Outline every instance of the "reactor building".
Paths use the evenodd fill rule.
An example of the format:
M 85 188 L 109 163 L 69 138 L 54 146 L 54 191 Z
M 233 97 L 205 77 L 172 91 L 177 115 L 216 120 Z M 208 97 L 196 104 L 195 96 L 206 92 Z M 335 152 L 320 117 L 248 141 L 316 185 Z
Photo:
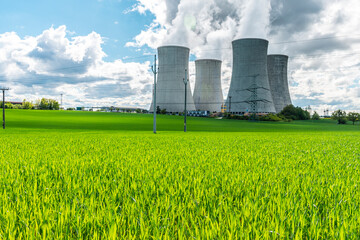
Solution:
M 249 38 L 245 39 L 240 39 L 232 41 L 233 55 L 233 65 L 231 82 L 228 95 L 226 102 L 227 112 L 235 114 L 258 113 L 276 113 L 270 88 L 268 76 L 267 57 L 268 41 L 263 39 Z
M 156 105 L 162 109 L 166 109 L 166 112 L 171 113 L 177 113 L 184 112 L 185 102 L 185 86 L 184 81 L 186 72 L 186 78 L 189 79 L 189 55 L 190 49 L 185 47 L 177 46 L 162 46 L 158 48 L 158 76 L 156 90 Z M 192 95 L 190 84 L 188 82 L 186 91 L 187 97 L 187 102 L 186 106 L 188 111 L 195 111 L 195 106 Z M 153 101 L 150 107 L 150 111 L 153 112 Z
M 268 67 L 268 75 L 270 87 L 275 108 L 276 113 L 282 112 L 283 108 L 291 104 L 291 99 L 289 90 L 287 74 L 288 62 L 288 56 L 284 55 L 268 55 L 267 61 Z
M 202 111 L 217 112 L 221 112 L 221 107 L 223 103 L 223 96 L 221 82 L 221 65 L 223 63 L 219 60 L 211 59 L 201 59 L 195 61 L 196 73 L 196 79 L 194 93 L 194 101 L 196 110 Z

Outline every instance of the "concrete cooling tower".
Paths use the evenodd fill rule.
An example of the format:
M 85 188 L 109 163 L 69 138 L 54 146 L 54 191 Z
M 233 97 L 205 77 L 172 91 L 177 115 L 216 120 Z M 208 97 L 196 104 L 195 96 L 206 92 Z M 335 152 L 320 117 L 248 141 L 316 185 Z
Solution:
M 196 109 L 197 110 L 215 112 L 221 112 L 221 106 L 223 103 L 223 97 L 221 83 L 221 61 L 212 59 L 202 59 L 195 61 L 196 71 L 196 79 L 194 93 L 194 101 Z
M 185 77 L 185 68 L 187 71 L 187 79 L 189 79 L 189 48 L 177 46 L 163 46 L 158 48 L 158 52 L 159 64 L 157 84 L 156 99 L 156 105 L 170 113 L 175 113 L 184 112 L 185 96 L 185 86 L 183 80 Z M 194 111 L 195 107 L 191 91 L 190 84 L 189 82 L 187 85 L 187 111 Z M 154 110 L 151 104 L 150 111 Z
M 250 39 L 240 39 L 232 41 L 233 51 L 233 63 L 232 78 L 226 103 L 227 111 L 236 114 L 253 113 L 251 112 L 264 113 L 275 113 L 275 108 L 273 102 L 269 84 L 267 68 L 267 58 L 268 40 L 256 39 L 248 38 Z
M 287 74 L 288 60 L 288 56 L 284 55 L 269 55 L 267 60 L 268 62 L 268 70 L 269 82 L 273 100 L 274 102 L 276 113 L 278 113 L 282 111 L 285 106 L 292 104 L 289 91 Z

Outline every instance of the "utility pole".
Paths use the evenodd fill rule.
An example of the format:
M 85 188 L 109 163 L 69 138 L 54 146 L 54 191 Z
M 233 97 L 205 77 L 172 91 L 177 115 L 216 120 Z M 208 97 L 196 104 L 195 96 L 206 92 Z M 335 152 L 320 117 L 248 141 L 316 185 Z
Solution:
M 153 133 L 156 134 L 156 76 L 158 72 L 158 69 L 156 67 L 156 54 L 154 57 L 154 65 L 152 67 L 152 71 L 154 75 L 154 80 L 153 97 L 153 109 L 154 113 L 153 126 Z
M 185 78 L 183 79 L 185 86 L 185 99 L 184 114 L 184 132 L 187 132 L 187 120 L 186 122 L 187 118 L 186 120 L 187 116 L 187 107 L 186 109 L 187 105 L 186 107 L 187 103 L 187 86 L 188 82 L 187 73 L 187 69 L 185 69 Z
M 61 94 L 61 102 L 60 111 L 63 106 L 63 103 L 62 98 L 63 100 L 63 94 Z
M 231 100 L 232 96 L 229 96 L 229 113 L 231 113 Z
M 3 93 L 3 107 L 2 105 L 3 109 L 3 129 L 5 129 L 5 91 L 9 90 L 9 88 L 0 88 L 0 89 Z

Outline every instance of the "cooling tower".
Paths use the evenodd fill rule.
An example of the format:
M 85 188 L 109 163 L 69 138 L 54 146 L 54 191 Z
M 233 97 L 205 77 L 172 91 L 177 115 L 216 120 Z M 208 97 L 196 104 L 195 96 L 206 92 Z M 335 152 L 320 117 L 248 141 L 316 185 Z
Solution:
M 183 80 L 185 77 L 185 68 L 187 71 L 187 79 L 189 79 L 189 48 L 177 46 L 163 46 L 158 48 L 159 67 L 158 72 L 156 99 L 156 105 L 160 107 L 160 109 L 166 109 L 167 112 L 174 113 L 184 112 L 185 96 L 185 85 Z M 191 91 L 190 84 L 189 82 L 187 85 L 187 111 L 194 111 L 195 107 Z M 150 111 L 153 111 L 153 103 L 150 108 Z
M 287 72 L 288 60 L 288 56 L 284 55 L 269 55 L 267 59 L 268 63 L 268 70 L 269 82 L 276 113 L 278 113 L 282 111 L 285 106 L 292 104 L 291 101 L 288 84 Z
M 196 110 L 204 111 L 217 112 L 221 112 L 221 106 L 223 103 L 223 97 L 221 83 L 221 61 L 212 59 L 202 59 L 195 61 L 196 71 L 196 79 L 194 93 L 194 101 Z
M 232 41 L 233 53 L 233 64 L 232 77 L 226 104 L 228 112 L 236 114 L 243 114 L 249 112 L 253 112 L 253 107 L 255 102 L 257 113 L 275 113 L 275 108 L 273 102 L 269 84 L 267 69 L 267 57 L 268 41 L 261 39 L 240 39 Z

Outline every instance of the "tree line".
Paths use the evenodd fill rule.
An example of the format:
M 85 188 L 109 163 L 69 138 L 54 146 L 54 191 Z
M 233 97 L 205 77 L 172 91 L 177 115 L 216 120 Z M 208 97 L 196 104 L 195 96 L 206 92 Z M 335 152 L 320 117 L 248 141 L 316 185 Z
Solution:
M 25 98 L 23 101 L 21 105 L 15 104 L 10 103 L 12 102 L 5 102 L 5 109 L 30 109 L 49 110 L 59 110 L 60 106 L 60 105 L 57 100 L 52 99 L 42 98 L 43 99 L 36 100 L 35 103 L 28 101 Z M 1 108 L 3 107 L 3 103 L 1 102 L 0 106 Z
M 360 120 L 360 113 L 352 112 L 346 113 L 346 111 L 340 110 L 340 109 L 334 112 L 333 113 L 331 117 L 332 119 L 337 121 L 339 125 L 340 124 L 345 124 L 348 122 L 346 121 L 350 121 L 354 124 L 353 125 Z

